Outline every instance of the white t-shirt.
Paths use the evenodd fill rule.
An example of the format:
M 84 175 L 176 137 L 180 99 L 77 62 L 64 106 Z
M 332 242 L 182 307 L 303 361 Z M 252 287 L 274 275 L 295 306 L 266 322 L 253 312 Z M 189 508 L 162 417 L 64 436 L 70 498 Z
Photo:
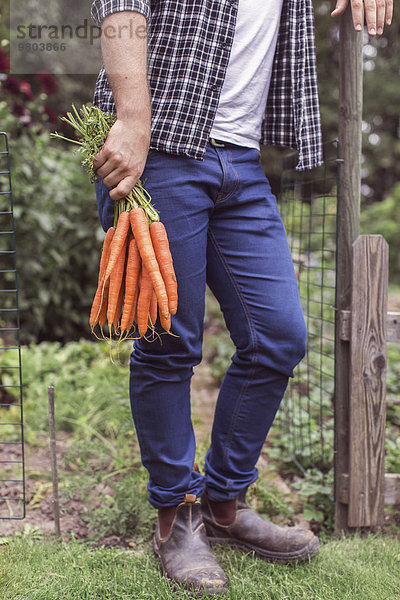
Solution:
M 264 118 L 274 56 L 279 28 L 282 4 L 282 0 L 239 0 L 238 12 L 234 39 L 230 57 L 215 119 L 210 136 L 213 138 L 256 149 L 260 149 L 261 127 Z

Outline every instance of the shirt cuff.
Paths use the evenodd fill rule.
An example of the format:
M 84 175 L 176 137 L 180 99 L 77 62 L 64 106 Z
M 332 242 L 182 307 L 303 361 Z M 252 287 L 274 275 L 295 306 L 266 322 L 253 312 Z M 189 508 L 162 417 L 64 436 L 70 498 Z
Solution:
M 109 15 L 117 12 L 128 11 L 134 11 L 143 14 L 148 21 L 150 14 L 150 0 L 94 0 L 91 9 L 91 15 L 96 25 L 101 26 L 103 20 Z

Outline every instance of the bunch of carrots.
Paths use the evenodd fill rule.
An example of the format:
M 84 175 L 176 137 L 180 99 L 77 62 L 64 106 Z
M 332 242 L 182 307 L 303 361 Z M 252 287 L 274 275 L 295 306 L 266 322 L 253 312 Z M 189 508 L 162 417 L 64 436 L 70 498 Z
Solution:
M 169 333 L 171 325 L 171 315 L 175 315 L 177 308 L 177 285 L 166 232 L 163 224 L 159 221 L 154 221 L 149 225 L 146 215 L 142 207 L 138 206 L 120 213 L 116 227 L 110 227 L 104 241 L 99 273 L 98 284 L 90 316 L 90 324 L 92 331 L 98 323 L 102 331 L 107 319 L 110 335 L 112 330 L 122 339 L 126 338 L 136 322 L 140 338 L 145 335 L 149 326 L 153 331 L 157 316 L 157 306 L 162 327 Z
M 137 331 L 140 337 L 145 336 L 149 328 L 154 333 L 158 313 L 161 325 L 166 332 L 170 333 L 172 315 L 176 313 L 178 300 L 176 279 L 166 231 L 159 218 L 159 214 L 151 204 L 151 199 L 140 180 L 128 195 L 115 203 L 114 226 L 109 228 L 106 234 L 101 255 L 97 288 L 90 315 L 90 326 L 93 333 L 98 324 L 104 339 L 103 329 L 107 321 L 110 340 L 113 334 L 121 341 Z M 79 113 L 73 105 L 73 113 L 69 113 L 61 119 L 73 126 L 80 136 L 80 140 L 71 140 L 58 134 L 51 134 L 56 138 L 65 139 L 79 145 L 83 156 L 82 164 L 86 167 L 93 182 L 95 178 L 93 167 L 93 159 L 104 145 L 108 132 L 115 120 L 113 115 L 104 113 L 97 108 L 83 106 Z

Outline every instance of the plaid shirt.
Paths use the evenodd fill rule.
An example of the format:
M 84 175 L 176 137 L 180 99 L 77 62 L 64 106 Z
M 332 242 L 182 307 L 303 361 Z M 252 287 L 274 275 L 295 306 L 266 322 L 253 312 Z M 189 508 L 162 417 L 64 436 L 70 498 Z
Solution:
M 203 157 L 218 105 L 219 97 L 227 68 L 235 30 L 238 0 L 95 0 L 92 4 L 92 17 L 99 26 L 105 17 L 115 12 L 130 10 L 143 14 L 148 21 L 149 65 L 149 82 L 152 98 L 152 125 L 151 148 L 175 154 L 184 154 L 199 159 Z M 317 84 L 312 0 L 284 0 L 267 106 L 263 123 L 261 143 L 296 148 L 299 154 L 298 170 L 308 169 L 321 165 L 322 159 L 320 121 Z M 94 103 L 104 111 L 116 112 L 113 97 L 103 66 L 100 72 L 95 89 Z

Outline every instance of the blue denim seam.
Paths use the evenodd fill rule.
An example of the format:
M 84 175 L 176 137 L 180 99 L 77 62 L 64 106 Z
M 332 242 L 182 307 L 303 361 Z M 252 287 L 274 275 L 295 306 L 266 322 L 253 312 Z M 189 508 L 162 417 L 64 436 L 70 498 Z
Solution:
M 254 341 L 254 349 L 252 353 L 253 360 L 252 361 L 253 366 L 250 370 L 247 380 L 243 386 L 236 403 L 232 416 L 230 429 L 225 443 L 224 460 L 224 466 L 228 468 L 228 453 L 231 448 L 231 444 L 234 436 L 234 431 L 236 423 L 236 419 L 240 411 L 243 401 L 244 396 L 247 391 L 249 383 L 251 380 L 256 369 L 256 360 L 258 356 L 258 346 L 257 337 L 255 333 L 255 329 L 245 302 L 238 285 L 234 278 L 233 274 L 223 254 L 220 249 L 217 241 L 213 233 L 209 230 L 208 234 L 211 242 L 219 256 L 227 274 L 231 281 L 233 286 L 237 293 L 238 298 L 241 304 L 248 323 L 251 337 Z
M 218 190 L 217 196 L 215 202 L 215 206 L 216 206 L 227 200 L 237 189 L 239 182 L 239 178 L 237 173 L 232 163 L 232 155 L 230 150 L 227 150 L 229 157 L 229 163 L 233 170 L 235 174 L 235 183 L 233 189 L 225 196 L 221 196 L 221 190 L 223 189 L 225 181 L 228 177 L 228 171 L 226 167 L 226 163 L 222 153 L 217 147 L 215 150 L 222 168 L 223 174 L 223 181 L 219 191 Z
M 219 205 L 227 200 L 237 191 L 239 184 L 239 177 L 237 172 L 233 164 L 232 158 L 232 154 L 230 150 L 227 150 L 228 156 L 228 161 L 231 168 L 234 173 L 235 177 L 235 183 L 233 187 L 229 193 L 226 196 L 216 200 L 216 205 Z
M 225 162 L 222 158 L 222 156 L 218 149 L 219 148 L 214 147 L 214 150 L 218 158 L 222 171 L 222 182 L 220 187 L 217 193 L 216 198 L 214 204 L 217 205 L 220 201 L 219 197 L 220 199 L 221 192 L 224 186 L 224 183 L 227 177 L 227 172 Z

